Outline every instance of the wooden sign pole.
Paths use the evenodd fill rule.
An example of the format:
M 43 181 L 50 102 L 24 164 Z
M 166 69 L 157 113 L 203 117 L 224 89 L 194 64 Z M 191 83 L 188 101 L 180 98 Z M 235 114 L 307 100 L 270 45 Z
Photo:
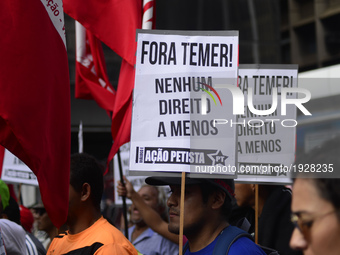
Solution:
M 179 242 L 179 255 L 182 255 L 183 253 L 183 232 L 184 214 L 184 207 L 185 189 L 185 172 L 182 172 L 181 183 L 181 191 L 180 208 L 180 225 Z
M 258 205 L 259 199 L 258 199 L 259 188 L 258 184 L 255 184 L 255 243 L 258 244 L 258 209 L 259 211 Z

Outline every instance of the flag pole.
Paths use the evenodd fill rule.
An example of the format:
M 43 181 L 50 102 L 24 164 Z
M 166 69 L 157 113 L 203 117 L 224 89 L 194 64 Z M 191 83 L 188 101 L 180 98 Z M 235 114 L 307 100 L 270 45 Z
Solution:
M 122 196 L 123 207 L 124 225 L 124 233 L 126 238 L 128 239 L 128 227 L 127 214 L 126 197 L 124 196 Z M 117 153 L 119 169 L 120 179 L 121 184 L 122 182 L 123 187 L 125 187 L 125 183 L 123 177 L 122 163 L 121 162 L 120 149 L 118 149 Z
M 79 153 L 83 153 L 83 124 L 81 119 L 79 126 L 78 137 L 78 151 Z

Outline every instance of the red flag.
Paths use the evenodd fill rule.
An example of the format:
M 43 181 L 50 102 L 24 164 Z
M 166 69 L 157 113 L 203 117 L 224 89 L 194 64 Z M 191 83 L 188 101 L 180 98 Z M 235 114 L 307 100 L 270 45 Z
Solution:
M 112 126 L 111 128 L 113 140 L 114 142 L 108 157 L 108 161 L 109 163 L 117 152 L 120 146 L 130 141 L 131 124 L 132 104 L 132 92 L 134 85 L 135 72 L 134 67 L 130 65 L 125 61 L 123 59 L 121 66 L 117 92 L 117 97 L 113 114 L 112 121 Z
M 105 62 L 101 42 L 80 24 L 81 23 L 76 22 L 76 72 L 75 95 L 76 98 L 87 99 L 94 99 L 101 108 L 113 113 L 113 109 L 115 97 L 115 91 L 113 87 L 110 83 L 107 74 Z
M 117 98 L 115 105 L 115 111 L 113 112 L 112 125 L 112 135 L 114 142 L 109 155 L 108 161 L 112 160 L 112 159 L 118 150 L 120 146 L 130 141 L 131 126 L 132 104 L 132 93 L 134 85 L 135 71 L 133 67 L 123 60 L 122 62 L 118 85 Z M 155 24 L 155 15 L 154 0 L 143 0 L 143 12 L 142 29 L 149 29 L 154 28 Z
M 136 44 L 136 29 L 141 28 L 142 24 L 142 11 L 144 14 L 143 28 L 154 28 L 154 0 L 144 0 L 143 11 L 142 9 L 141 0 L 90 0 L 85 2 L 81 0 L 64 0 L 64 6 L 65 12 L 79 22 L 119 55 L 123 58 L 121 68 L 116 96 L 113 110 L 112 121 L 112 135 L 114 142 L 109 155 L 108 162 L 112 159 L 119 147 L 130 140 L 132 100 L 132 92 L 134 85 L 134 71 Z
M 34 172 L 38 179 L 43 203 L 54 225 L 58 227 L 65 223 L 67 217 L 70 159 L 70 90 L 67 55 L 65 46 L 64 21 L 61 0 L 46 1 L 42 0 L 19 1 L 15 0 L 1 0 L 0 5 L 0 47 L 0 59 L 2 63 L 0 74 L 0 143 L 19 158 Z
M 141 0 L 90 0 L 85 2 L 81 0 L 64 0 L 64 8 L 65 12 L 79 22 L 99 39 L 107 45 L 119 55 L 123 58 L 121 68 L 114 106 L 112 120 L 112 135 L 114 143 L 107 161 L 110 161 L 120 146 L 130 140 L 131 117 L 132 101 L 132 92 L 134 84 L 134 71 L 136 44 L 136 29 L 141 28 L 142 20 L 142 7 Z
M 136 34 L 136 28 L 141 28 L 141 17 L 142 9 L 140 0 L 89 0 L 85 1 L 81 0 L 64 0 L 64 11 L 70 16 L 81 23 L 84 27 L 90 31 L 100 40 L 108 46 L 131 65 L 135 65 L 135 54 L 136 44 L 135 40 Z

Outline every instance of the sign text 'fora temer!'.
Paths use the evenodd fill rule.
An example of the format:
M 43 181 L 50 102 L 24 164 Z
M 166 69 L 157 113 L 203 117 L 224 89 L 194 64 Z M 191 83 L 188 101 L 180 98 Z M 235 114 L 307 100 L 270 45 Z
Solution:
M 224 43 L 208 43 L 186 42 L 182 42 L 179 46 L 174 42 L 170 42 L 142 41 L 141 54 L 141 64 L 147 62 L 152 65 L 177 65 L 179 61 L 181 65 L 199 66 L 222 67 L 232 67 L 233 45 Z M 176 56 L 178 51 L 177 47 L 181 48 L 181 57 Z

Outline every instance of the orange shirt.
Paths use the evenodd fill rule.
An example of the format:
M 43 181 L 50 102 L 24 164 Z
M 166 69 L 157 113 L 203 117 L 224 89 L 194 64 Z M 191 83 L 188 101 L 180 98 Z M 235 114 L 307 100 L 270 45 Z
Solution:
M 47 255 L 57 255 L 64 254 L 66 255 L 72 252 L 72 255 L 82 254 L 87 255 L 102 255 L 106 254 L 119 255 L 136 255 L 138 254 L 136 250 L 133 245 L 129 242 L 121 232 L 113 226 L 105 219 L 102 217 L 98 220 L 91 226 L 85 230 L 77 234 L 72 235 L 67 232 L 59 235 L 54 238 L 47 252 Z

